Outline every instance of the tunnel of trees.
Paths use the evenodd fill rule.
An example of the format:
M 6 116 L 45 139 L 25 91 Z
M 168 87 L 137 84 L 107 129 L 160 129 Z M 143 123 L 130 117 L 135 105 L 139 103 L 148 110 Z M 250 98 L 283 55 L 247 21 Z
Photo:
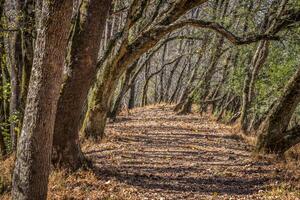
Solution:
M 175 112 L 179 115 L 189 114 L 194 106 L 198 114 L 209 113 L 222 123 L 235 125 L 243 134 L 257 138 L 256 149 L 258 153 L 283 155 L 286 151 L 300 143 L 300 111 L 298 106 L 300 99 L 300 2 L 296 0 L 253 0 L 249 1 L 237 0 L 125 0 L 0 0 L 0 93 L 0 159 L 15 154 L 16 158 L 12 183 L 12 195 L 14 199 L 46 199 L 48 179 L 51 165 L 71 171 L 84 167 L 91 167 L 92 163 L 86 159 L 81 149 L 81 142 L 88 140 L 99 143 L 105 136 L 105 128 L 108 120 L 114 121 L 121 110 L 127 110 L 148 105 L 164 103 L 172 105 Z

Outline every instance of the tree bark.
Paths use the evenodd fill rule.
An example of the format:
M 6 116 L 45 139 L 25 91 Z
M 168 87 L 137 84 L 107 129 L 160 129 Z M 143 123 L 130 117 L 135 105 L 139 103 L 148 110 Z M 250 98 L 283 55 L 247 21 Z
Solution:
M 18 0 L 12 1 L 5 1 L 4 8 L 5 15 L 7 20 L 7 29 L 16 29 L 17 31 L 8 32 L 6 37 L 4 37 L 5 48 L 7 57 L 7 63 L 9 67 L 10 71 L 10 79 L 11 91 L 9 111 L 10 111 L 10 129 L 11 149 L 15 152 L 17 145 L 17 140 L 18 130 L 19 126 L 18 121 L 20 117 L 19 114 L 20 108 L 19 110 L 20 102 L 20 87 L 22 67 L 22 58 L 21 35 L 20 26 L 21 6 Z
M 92 81 L 96 72 L 96 66 L 98 53 L 100 49 L 100 39 L 105 27 L 105 23 L 111 4 L 111 0 L 88 0 L 82 2 L 76 17 L 76 22 L 73 28 L 72 37 L 70 44 L 70 49 L 66 66 L 66 71 L 64 74 L 64 79 L 65 79 L 59 100 L 54 132 L 53 159 L 53 163 L 59 167 L 63 167 L 73 170 L 77 169 L 85 163 L 85 159 L 80 149 L 79 134 L 81 117 L 90 86 L 91 88 Z
M 24 199 L 47 199 L 47 193 L 48 179 L 50 168 L 51 154 L 54 125 L 56 111 L 59 94 L 60 86 L 62 82 L 62 73 L 65 54 L 65 50 L 67 46 L 69 30 L 71 24 L 71 20 L 73 1 L 69 0 L 62 1 L 58 0 L 44 0 L 42 10 L 40 22 L 38 26 L 38 32 L 34 55 L 33 70 L 30 81 L 28 96 L 23 126 L 17 149 L 17 157 L 13 174 L 12 198 L 20 200 Z
M 300 66 L 296 73 L 291 79 L 285 89 L 284 93 L 278 100 L 276 104 L 272 108 L 269 113 L 267 118 L 262 124 L 258 131 L 259 135 L 256 146 L 257 151 L 261 152 L 282 154 L 291 146 L 289 142 L 294 142 L 299 140 L 300 134 L 296 132 L 298 128 L 294 130 L 290 131 L 287 130 L 292 116 L 300 101 Z M 294 140 L 290 140 L 291 137 Z

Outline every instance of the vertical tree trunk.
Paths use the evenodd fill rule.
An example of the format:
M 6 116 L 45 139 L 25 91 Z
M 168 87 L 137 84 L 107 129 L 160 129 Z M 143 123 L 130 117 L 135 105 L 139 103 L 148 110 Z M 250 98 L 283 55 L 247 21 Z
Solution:
M 3 92 L 4 83 L 3 80 L 5 76 L 5 75 L 3 72 L 2 60 L 3 60 L 5 55 L 3 47 L 4 39 L 2 35 L 1 33 L 0 38 L 0 86 L 1 90 L 0 99 L 0 121 L 5 123 L 6 119 L 4 105 L 6 100 L 5 99 Z M 6 155 L 7 151 L 6 150 L 6 146 L 4 141 L 4 137 L 2 131 L 2 127 L 0 127 L 0 158 Z M 0 3 L 0 18 L 1 18 L 3 14 L 4 0 L 1 0 Z M 3 28 L 3 26 L 1 22 L 0 24 L 0 28 Z
M 21 37 L 22 53 L 22 75 L 21 82 L 20 95 L 21 95 L 20 99 L 21 119 L 19 120 L 23 120 L 24 113 L 26 102 L 27 95 L 31 72 L 33 61 L 33 50 L 34 52 L 33 44 L 34 40 L 33 37 L 35 30 L 35 14 L 34 10 L 37 9 L 37 5 L 34 5 L 37 3 L 33 0 L 28 0 L 24 2 L 21 1 L 21 5 L 23 9 L 22 24 L 23 22 L 24 26 Z
M 255 82 L 257 78 L 259 71 L 262 67 L 265 62 L 268 55 L 268 51 L 269 43 L 268 41 L 261 41 L 258 45 L 255 53 L 251 61 L 250 65 L 246 70 L 246 75 L 244 83 L 243 92 L 243 100 L 241 112 L 241 116 L 240 120 L 241 130 L 244 132 L 246 132 L 248 128 L 248 122 L 249 110 L 251 106 L 252 101 L 253 101 Z M 251 70 L 252 72 L 249 71 Z
M 164 100 L 164 82 L 165 70 L 162 70 L 160 76 L 160 98 L 159 102 L 163 102 Z M 168 46 L 169 45 L 165 44 L 162 51 L 162 56 L 161 61 L 162 67 L 165 63 L 166 57 L 167 56 Z
M 171 103 L 175 102 L 175 99 L 179 92 L 182 86 L 182 82 L 184 75 L 183 77 L 185 70 L 186 72 L 187 65 L 185 61 L 184 66 L 181 71 L 179 75 L 179 77 L 176 84 L 175 88 L 172 94 L 169 99 L 169 103 Z
M 5 1 L 4 8 L 5 15 L 7 20 L 7 29 L 17 29 L 18 31 L 9 32 L 6 37 L 4 37 L 5 48 L 7 55 L 7 63 L 9 67 L 10 71 L 10 81 L 11 89 L 10 104 L 9 108 L 10 112 L 10 124 L 11 146 L 12 150 L 15 151 L 17 144 L 17 135 L 19 114 L 20 92 L 20 86 L 22 66 L 22 58 L 21 35 L 20 28 L 21 6 L 18 0 L 12 1 Z
M 13 181 L 12 198 L 20 200 L 23 199 L 47 199 L 48 175 L 49 177 L 52 143 L 55 117 L 60 88 L 62 81 L 62 73 L 65 54 L 65 50 L 67 46 L 68 37 L 71 20 L 73 1 L 69 0 L 62 1 L 58 0 L 44 0 L 42 9 L 41 20 L 38 27 L 38 32 L 34 55 L 34 60 L 33 71 L 30 82 L 28 95 L 28 99 L 25 112 L 23 127 L 17 149 L 17 157 L 13 177 Z
M 145 81 L 142 92 L 142 106 L 146 106 L 148 103 L 148 95 L 147 97 L 148 89 L 149 76 L 150 68 L 150 64 L 148 60 L 145 67 L 144 79 Z
M 2 130 L 0 130 L 0 158 L 4 157 L 6 155 L 7 151 L 6 150 L 6 146 L 4 141 L 4 137 L 2 133 Z
M 127 85 L 129 80 L 130 74 L 127 74 L 126 72 L 124 79 L 123 79 L 121 84 L 122 84 L 119 92 L 114 102 L 111 110 L 108 115 L 109 118 L 113 120 L 115 120 L 120 109 L 121 109 L 121 105 L 123 98 L 127 92 Z
M 65 79 L 59 100 L 58 105 L 57 115 L 55 123 L 54 136 L 53 161 L 57 166 L 74 170 L 82 166 L 85 160 L 80 149 L 79 139 L 80 121 L 80 117 L 83 110 L 86 98 L 96 72 L 96 65 L 98 53 L 100 49 L 100 41 L 104 28 L 107 15 L 111 5 L 111 0 L 90 0 L 82 2 L 76 17 L 76 22 L 73 28 L 72 37 L 70 44 L 69 60 L 67 61 L 66 68 Z
M 199 98 L 200 102 L 205 102 L 209 93 L 211 80 L 214 74 L 219 60 L 222 54 L 222 49 L 224 42 L 224 38 L 222 37 L 216 36 L 216 45 L 215 50 L 213 54 L 209 65 L 205 72 L 201 82 L 199 86 L 200 92 Z M 200 110 L 202 112 L 206 112 L 207 108 L 207 104 L 206 103 L 202 103 Z
M 175 63 L 172 70 L 171 69 L 170 74 L 166 84 L 166 88 L 164 97 L 165 101 L 165 102 L 169 100 L 169 98 L 171 86 L 173 79 L 174 74 L 179 65 L 181 61 L 181 59 L 178 59 Z
M 130 91 L 128 105 L 128 109 L 133 109 L 135 106 L 135 93 L 136 87 L 134 82 L 130 88 Z

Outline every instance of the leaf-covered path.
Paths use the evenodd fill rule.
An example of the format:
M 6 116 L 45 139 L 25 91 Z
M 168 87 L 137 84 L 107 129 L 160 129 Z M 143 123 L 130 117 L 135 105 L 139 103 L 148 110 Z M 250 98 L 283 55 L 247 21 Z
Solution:
M 108 124 L 107 132 L 108 138 L 99 145 L 92 145 L 85 147 L 86 155 L 93 160 L 96 167 L 94 172 L 97 178 L 87 185 L 89 191 L 81 195 L 87 198 L 100 198 L 100 193 L 107 196 L 109 192 L 109 199 L 142 199 L 157 200 L 172 199 L 176 200 L 183 199 L 262 199 L 265 190 L 275 183 L 280 184 L 280 170 L 270 161 L 255 159 L 251 152 L 251 146 L 231 134 L 228 127 L 218 124 L 204 116 L 194 115 L 179 116 L 172 112 L 170 107 L 160 106 L 136 109 L 128 116 L 118 118 L 117 122 Z

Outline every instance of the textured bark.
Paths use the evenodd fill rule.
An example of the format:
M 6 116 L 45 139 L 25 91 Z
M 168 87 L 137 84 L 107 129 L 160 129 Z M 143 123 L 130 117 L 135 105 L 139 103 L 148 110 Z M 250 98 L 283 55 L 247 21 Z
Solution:
M 62 75 L 63 65 L 68 38 L 69 29 L 71 24 L 71 20 L 73 0 L 66 0 L 62 2 L 58 0 L 49 1 L 45 0 L 43 3 L 43 10 L 38 28 L 37 38 L 34 55 L 33 70 L 29 86 L 28 98 L 25 113 L 23 126 L 17 149 L 17 157 L 13 177 L 13 184 L 12 195 L 13 199 L 47 199 L 47 191 L 48 179 L 50 168 L 51 152 L 55 117 L 60 87 L 62 80 Z
M 265 121 L 262 124 L 258 132 L 259 135 L 256 147 L 258 151 L 262 152 L 271 153 L 275 153 L 282 154 L 290 147 L 290 143 L 287 141 L 298 141 L 300 136 L 299 137 L 299 132 L 297 133 L 298 128 L 291 131 L 287 131 L 291 118 L 296 108 L 300 101 L 300 66 L 296 73 L 289 82 L 287 86 L 283 95 L 279 98 L 277 102 L 273 107 Z M 291 137 L 294 140 L 290 140 Z
M 91 87 L 92 81 L 96 72 L 96 66 L 97 58 L 100 47 L 100 39 L 104 29 L 106 18 L 111 5 L 111 0 L 89 0 L 87 1 L 83 1 L 79 9 L 79 12 L 76 17 L 76 22 L 73 28 L 72 37 L 70 44 L 70 50 L 66 66 L 66 71 L 64 75 L 64 83 L 59 100 L 54 132 L 53 161 L 55 165 L 73 170 L 82 166 L 86 162 L 80 148 L 79 139 L 80 121 L 81 121 L 80 117 L 83 110 L 88 93 L 89 88 Z
M 14 31 L 7 33 L 7 37 L 4 37 L 5 48 L 7 55 L 7 63 L 9 67 L 10 71 L 10 81 L 11 89 L 10 104 L 9 108 L 10 112 L 10 118 L 13 119 L 10 123 L 10 130 L 11 142 L 12 150 L 15 151 L 17 144 L 17 130 L 19 126 L 17 120 L 20 117 L 18 112 L 20 111 L 19 106 L 20 108 L 20 87 L 22 67 L 22 60 L 21 33 L 19 30 L 20 25 L 21 7 L 19 0 L 12 1 L 5 1 L 4 8 L 5 15 L 7 20 L 7 29 L 16 29 L 19 31 Z

